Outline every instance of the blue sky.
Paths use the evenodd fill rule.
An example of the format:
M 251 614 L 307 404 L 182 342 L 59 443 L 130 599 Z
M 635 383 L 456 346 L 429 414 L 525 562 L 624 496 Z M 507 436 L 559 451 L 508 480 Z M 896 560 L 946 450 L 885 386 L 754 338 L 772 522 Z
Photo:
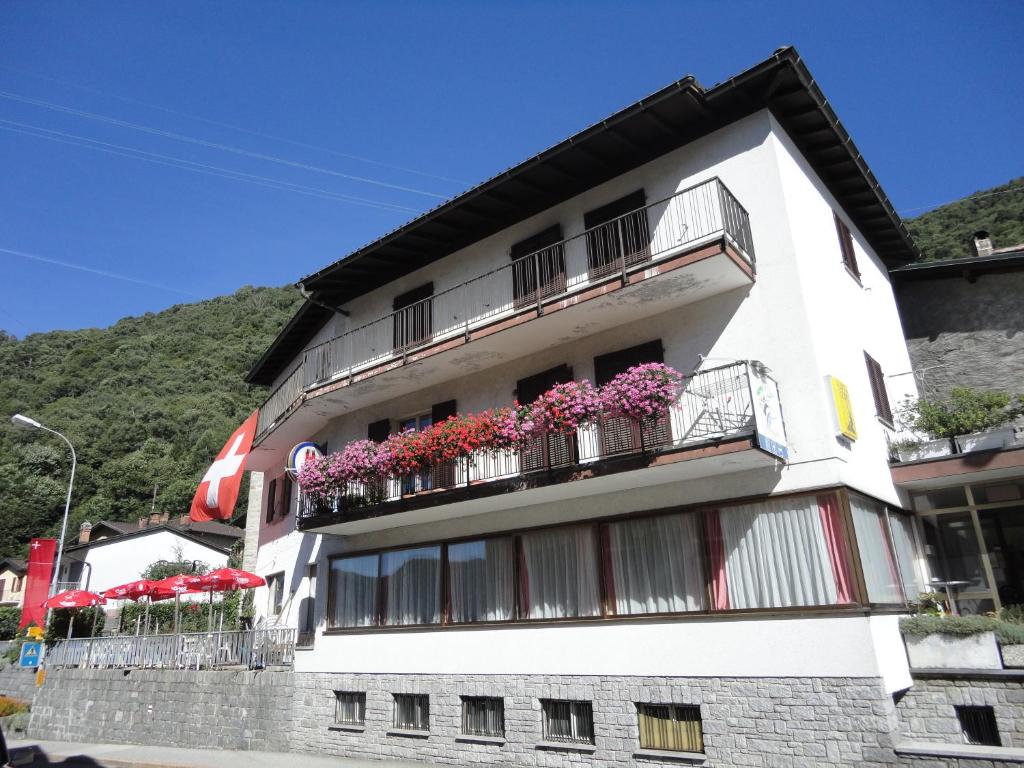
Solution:
M 0 13 L 0 326 L 16 334 L 109 325 L 120 318 L 233 291 L 244 284 L 281 285 L 317 269 L 445 199 L 690 72 L 706 87 L 737 73 L 786 44 L 795 44 L 896 206 L 906 216 L 1024 174 L 1021 139 L 1024 3 L 724 3 L 548 2 L 472 3 L 208 2 L 196 0 L 86 3 L 6 0 Z

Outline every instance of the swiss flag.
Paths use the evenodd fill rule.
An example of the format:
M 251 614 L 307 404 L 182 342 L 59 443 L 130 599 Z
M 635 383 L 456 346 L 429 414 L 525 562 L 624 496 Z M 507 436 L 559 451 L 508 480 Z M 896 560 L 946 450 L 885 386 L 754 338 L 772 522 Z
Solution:
M 46 610 L 42 603 L 49 597 L 57 540 L 53 539 L 32 538 L 30 544 L 30 549 L 27 570 L 27 578 L 24 595 L 22 613 L 18 629 L 34 624 L 39 627 L 44 627 Z
M 256 410 L 246 420 L 230 437 L 202 479 L 194 496 L 190 510 L 190 520 L 198 522 L 227 519 L 231 517 L 238 495 L 246 458 L 251 448 L 257 425 L 258 410 Z

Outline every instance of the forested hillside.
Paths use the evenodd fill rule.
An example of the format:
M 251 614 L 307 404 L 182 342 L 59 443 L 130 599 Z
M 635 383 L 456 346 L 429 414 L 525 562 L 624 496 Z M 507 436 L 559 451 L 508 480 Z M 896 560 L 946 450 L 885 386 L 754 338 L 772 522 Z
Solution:
M 230 434 L 265 396 L 264 389 L 246 385 L 241 378 L 295 310 L 301 297 L 291 286 L 282 288 L 242 288 L 234 294 L 199 303 L 178 305 L 160 313 L 123 319 L 111 328 L 34 334 L 20 340 L 0 333 L 0 555 L 26 557 L 29 537 L 58 532 L 67 485 L 69 457 L 65 444 L 53 435 L 12 427 L 9 415 L 20 411 L 69 436 L 79 456 L 69 531 L 76 532 L 81 520 L 131 520 L 149 513 L 156 486 L 156 511 L 187 512 L 198 480 Z
M 970 245 L 972 233 L 981 230 L 988 231 L 996 248 L 1024 244 L 1024 176 L 998 187 L 977 192 L 961 200 L 941 207 L 915 218 L 906 220 L 907 227 L 919 246 L 923 261 L 971 256 Z

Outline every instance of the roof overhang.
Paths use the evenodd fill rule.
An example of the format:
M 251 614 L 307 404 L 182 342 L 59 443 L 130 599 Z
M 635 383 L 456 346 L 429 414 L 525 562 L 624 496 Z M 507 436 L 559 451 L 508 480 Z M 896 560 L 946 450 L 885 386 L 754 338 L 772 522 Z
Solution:
M 891 268 L 916 260 L 920 256 L 904 225 L 795 49 L 789 46 L 744 72 L 707 90 L 689 75 L 443 204 L 300 281 L 308 299 L 246 376 L 248 383 L 271 384 L 330 317 L 336 307 L 598 185 L 758 111 L 769 108 L 879 257 Z

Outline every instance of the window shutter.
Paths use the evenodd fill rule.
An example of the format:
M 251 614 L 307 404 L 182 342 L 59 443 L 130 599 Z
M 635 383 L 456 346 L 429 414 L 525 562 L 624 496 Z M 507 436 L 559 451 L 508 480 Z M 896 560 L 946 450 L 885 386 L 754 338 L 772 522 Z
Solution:
M 842 258 L 845 265 L 856 277 L 860 277 L 859 271 L 853 244 L 852 236 L 847 226 L 834 211 L 834 219 L 841 250 Z
M 566 291 L 566 284 L 564 250 L 561 226 L 556 225 L 513 245 L 510 250 L 510 255 L 514 262 L 512 268 L 514 305 L 518 308 Z M 538 255 L 527 259 L 521 258 L 534 253 Z
M 590 229 L 613 219 L 640 208 L 644 206 L 646 202 L 645 190 L 641 189 L 584 214 L 584 225 L 586 229 Z
M 275 517 L 276 498 L 277 478 L 270 480 L 267 498 L 267 502 L 265 518 L 265 523 L 272 523 Z
M 649 448 L 671 442 L 671 430 L 667 416 L 663 415 L 639 425 L 624 417 L 604 417 L 599 435 L 602 453 L 606 455 L 635 451 L 642 445 Z M 657 339 L 633 347 L 594 357 L 595 379 L 598 386 L 604 386 L 619 374 L 634 366 L 646 363 L 663 363 L 664 353 L 661 340 Z
M 286 474 L 282 477 L 282 498 L 278 513 L 280 518 L 286 518 L 290 512 L 290 507 L 292 495 L 292 480 L 290 476 Z
M 865 351 L 864 355 L 868 371 L 870 384 L 878 417 L 888 424 L 893 424 L 893 419 L 883 371 L 879 363 Z
M 556 224 L 530 237 L 516 243 L 510 248 L 510 256 L 514 260 L 548 247 L 557 243 L 563 239 L 561 226 Z
M 390 419 L 382 419 L 368 425 L 367 432 L 367 439 L 379 443 L 384 442 L 390 434 L 391 428 Z
M 574 462 L 576 458 L 575 441 L 572 436 L 557 434 L 550 434 L 532 439 L 523 448 L 520 455 L 522 471 L 526 472 L 550 466 L 559 466 Z M 526 378 L 518 380 L 516 387 L 516 400 L 521 404 L 530 404 L 555 385 L 573 380 L 573 370 L 564 364 Z
M 457 412 L 456 405 L 456 400 L 451 400 L 435 404 L 431 407 L 431 423 L 436 424 L 445 421 L 451 416 L 455 416 Z
M 646 363 L 663 363 L 664 359 L 662 340 L 658 339 L 626 349 L 598 356 L 594 358 L 596 385 L 602 386 L 612 380 L 615 376 L 631 367 Z
M 393 303 L 393 310 L 397 311 L 430 297 L 434 292 L 433 283 L 430 282 L 413 289 L 396 297 Z
M 534 375 L 518 380 L 515 393 L 517 402 L 524 405 L 531 403 L 555 385 L 572 381 L 573 377 L 572 369 L 564 364 Z

